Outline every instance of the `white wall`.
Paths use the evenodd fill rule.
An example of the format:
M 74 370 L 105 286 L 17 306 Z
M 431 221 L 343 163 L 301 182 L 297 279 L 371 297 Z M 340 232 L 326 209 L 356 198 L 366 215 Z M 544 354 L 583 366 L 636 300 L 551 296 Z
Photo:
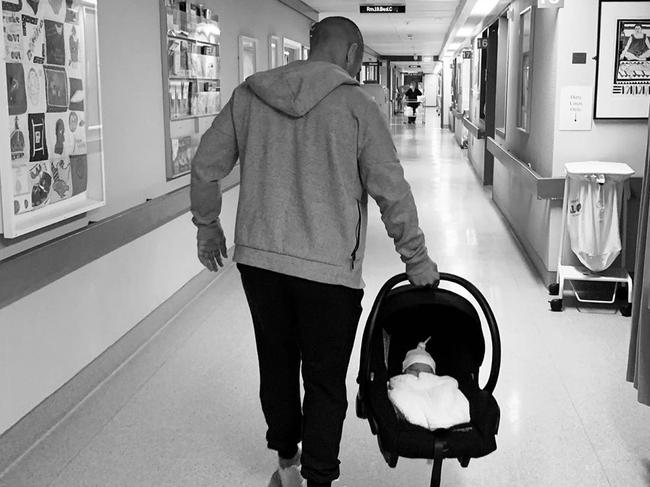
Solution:
M 470 110 L 471 90 L 471 59 L 461 59 L 461 87 L 462 93 L 460 103 L 462 107 L 458 107 L 458 111 L 466 111 Z
M 201 270 L 195 256 L 195 230 L 187 214 L 151 233 L 58 280 L 44 288 L 0 310 L 0 434 L 72 377 L 178 290 Z M 171 184 L 165 182 L 164 136 L 160 22 L 158 0 L 112 0 L 99 2 L 99 23 L 101 75 L 104 109 L 104 145 L 107 185 L 110 189 L 107 207 L 92 216 L 96 219 L 119 212 L 188 182 L 187 177 Z M 259 69 L 268 67 L 268 36 L 272 34 L 289 37 L 303 43 L 308 42 L 309 20 L 275 0 L 204 0 L 220 17 L 222 29 L 222 89 L 227 98 L 238 83 L 238 35 L 245 34 L 259 39 Z M 232 245 L 238 190 L 225 194 L 222 219 L 228 240 Z
M 518 0 L 512 3 L 512 19 L 509 48 L 509 67 L 507 97 L 507 117 L 506 138 L 502 141 L 508 150 L 532 167 L 540 175 L 548 177 L 563 177 L 563 164 L 568 161 L 597 159 L 627 162 L 637 171 L 637 175 L 642 175 L 645 154 L 647 123 L 643 121 L 594 121 L 593 130 L 584 132 L 558 130 L 559 102 L 562 86 L 583 85 L 593 86 L 595 78 L 595 63 L 591 58 L 595 56 L 598 31 L 598 0 L 582 0 L 578 2 L 566 2 L 563 9 L 537 9 L 534 18 L 534 28 L 531 123 L 529 132 L 525 133 L 516 127 L 518 104 L 519 69 L 519 13 L 530 3 L 525 0 Z M 558 202 L 539 201 L 522 185 L 522 181 L 512 174 L 497 160 L 495 166 L 493 198 L 527 248 L 532 260 L 544 271 L 556 271 L 561 223 L 561 207 Z M 587 52 L 587 65 L 571 65 L 572 52 Z
M 0 403 L 0 434 L 66 382 L 202 270 L 195 254 L 195 231 L 188 215 L 185 215 L 37 291 L 0 311 L 0 388 L 2 399 Z M 233 241 L 238 190 L 234 189 L 224 195 L 224 226 L 229 243 Z
M 229 99 L 232 92 L 239 83 L 238 44 L 238 35 L 245 35 L 258 39 L 258 70 L 267 70 L 269 65 L 268 59 L 269 55 L 268 43 L 270 34 L 289 38 L 309 47 L 309 29 L 311 25 L 311 21 L 297 12 L 283 5 L 277 0 L 201 0 L 203 4 L 219 14 L 222 34 L 221 46 L 222 52 L 222 93 L 224 102 Z
M 506 137 L 502 142 L 507 150 L 528 164 L 542 176 L 551 176 L 553 171 L 555 135 L 555 103 L 557 79 L 558 34 L 555 19 L 556 9 L 539 9 L 534 12 L 532 93 L 529 131 L 526 133 L 516 126 L 519 107 L 520 41 L 520 14 L 531 2 L 524 0 L 513 1 L 509 30 L 506 117 Z M 493 188 L 493 199 L 508 220 L 530 257 L 542 275 L 556 270 L 561 209 L 556 201 L 538 200 L 520 178 L 495 158 Z
M 647 121 L 595 120 L 592 131 L 557 131 L 554 152 L 554 160 L 553 175 L 564 175 L 564 162 L 591 160 L 603 160 L 628 163 L 640 176 L 644 172 L 647 132 Z M 560 91 L 563 86 L 581 85 L 595 88 L 596 62 L 593 58 L 597 53 L 598 9 L 598 0 L 581 0 L 577 2 L 565 2 L 565 7 L 558 12 L 557 24 L 560 35 L 558 45 L 559 52 L 557 69 L 558 91 L 556 98 L 556 124 L 559 116 Z M 572 65 L 572 52 L 587 52 L 587 65 Z
M 506 94 L 508 87 L 507 83 L 508 67 L 509 40 L 510 36 L 508 19 L 500 18 L 499 23 L 498 48 L 499 54 L 497 62 L 497 74 L 496 78 L 497 90 L 497 94 L 495 110 L 496 129 L 505 129 L 505 120 L 508 100 Z
M 450 113 L 452 89 L 451 84 L 452 72 L 450 59 L 443 59 L 443 69 L 442 73 L 443 79 L 443 92 L 441 112 L 441 116 L 443 120 L 443 127 L 450 127 Z
M 527 134 L 517 127 L 517 114 L 519 109 L 520 57 L 521 52 L 519 36 L 520 14 L 531 2 L 524 0 L 518 0 L 512 4 L 514 23 L 510 37 L 509 52 L 510 62 L 509 66 L 506 141 L 506 146 L 508 150 L 524 161 L 531 164 L 532 168 L 542 176 L 551 176 L 553 164 L 553 149 L 555 141 L 555 107 L 554 103 L 556 90 L 558 35 L 555 19 L 557 9 L 539 9 L 534 11 L 533 46 L 530 127 Z
M 481 60 L 486 51 L 485 50 L 474 47 L 471 62 L 470 60 L 471 72 L 470 76 L 469 111 L 469 118 L 475 125 L 480 125 L 480 70 Z M 468 157 L 481 182 L 483 182 L 484 178 L 485 140 L 481 139 L 476 139 L 472 134 L 468 132 Z M 472 42 L 472 45 L 476 47 L 476 42 Z
M 437 105 L 438 91 L 438 75 L 430 74 L 425 74 L 424 77 L 423 88 L 424 86 L 424 95 L 426 98 L 426 106 L 433 107 Z

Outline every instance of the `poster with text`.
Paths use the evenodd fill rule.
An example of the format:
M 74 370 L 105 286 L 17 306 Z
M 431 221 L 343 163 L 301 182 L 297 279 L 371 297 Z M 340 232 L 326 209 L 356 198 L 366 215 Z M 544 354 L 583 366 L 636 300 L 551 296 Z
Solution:
M 0 172 L 2 194 L 3 228 L 6 237 L 8 206 L 17 219 L 45 210 L 48 218 L 56 213 L 53 208 L 72 198 L 79 197 L 83 198 L 88 186 L 88 158 L 86 114 L 86 76 L 84 58 L 84 25 L 80 3 L 76 0 L 4 0 L 2 4 L 6 90 L 7 112 L 1 116 L 8 117 L 8 133 L 2 147 L 8 147 L 11 164 Z

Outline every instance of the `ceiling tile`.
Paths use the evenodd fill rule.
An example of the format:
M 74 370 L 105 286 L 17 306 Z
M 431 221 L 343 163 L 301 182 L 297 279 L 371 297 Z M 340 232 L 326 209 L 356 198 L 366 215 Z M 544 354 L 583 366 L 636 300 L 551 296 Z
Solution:
M 321 18 L 336 15 L 348 17 L 356 23 L 362 32 L 367 45 L 380 54 L 387 55 L 434 55 L 439 53 L 444 39 L 459 3 L 459 0 L 399 0 L 389 1 L 381 0 L 373 1 L 327 0 L 302 0 L 307 4 L 319 12 Z M 406 14 L 359 14 L 359 5 L 364 3 L 377 4 L 406 3 Z

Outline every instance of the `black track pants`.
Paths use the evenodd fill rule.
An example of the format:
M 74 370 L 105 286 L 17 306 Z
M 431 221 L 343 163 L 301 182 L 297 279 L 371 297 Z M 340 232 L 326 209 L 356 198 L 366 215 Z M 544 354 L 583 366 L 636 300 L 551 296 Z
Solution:
M 339 448 L 347 405 L 345 380 L 361 310 L 362 290 L 315 282 L 244 265 L 238 264 L 254 325 L 260 372 L 260 398 L 268 429 L 266 436 L 269 448 L 278 451 L 289 451 L 302 440 L 302 475 L 310 481 L 329 482 L 339 477 Z M 299 376 L 301 363 L 305 394 L 301 409 Z

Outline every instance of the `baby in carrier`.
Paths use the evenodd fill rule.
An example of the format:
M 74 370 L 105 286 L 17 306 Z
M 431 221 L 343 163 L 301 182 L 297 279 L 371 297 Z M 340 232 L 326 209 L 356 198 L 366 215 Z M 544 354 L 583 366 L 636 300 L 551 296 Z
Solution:
M 435 375 L 435 363 L 431 355 L 425 350 L 428 339 L 424 342 L 420 342 L 416 348 L 408 351 L 402 364 L 403 373 L 390 379 L 388 387 L 388 395 L 395 408 L 409 423 L 426 428 L 432 431 L 441 428 L 447 428 L 470 421 L 469 403 L 467 399 L 459 389 L 457 381 L 452 377 Z

